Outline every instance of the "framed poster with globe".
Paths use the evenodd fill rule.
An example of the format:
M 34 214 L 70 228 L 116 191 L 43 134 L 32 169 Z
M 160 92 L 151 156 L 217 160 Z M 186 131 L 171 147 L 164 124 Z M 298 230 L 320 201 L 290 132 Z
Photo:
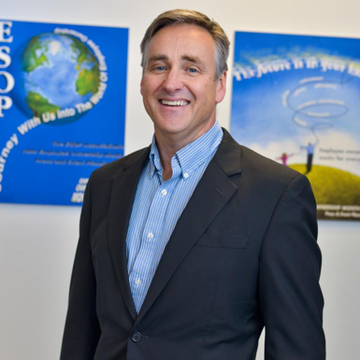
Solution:
M 231 117 L 231 133 L 238 142 L 285 166 L 290 167 L 307 176 L 312 186 L 317 203 L 318 218 L 332 220 L 360 220 L 360 43 L 360 39 L 243 32 L 235 32 L 235 41 L 233 75 L 233 87 Z
M 76 205 L 82 203 L 84 191 L 91 172 L 98 167 L 123 156 L 124 140 L 128 36 L 128 29 L 123 28 L 71 25 L 0 20 L 0 202 L 63 205 Z

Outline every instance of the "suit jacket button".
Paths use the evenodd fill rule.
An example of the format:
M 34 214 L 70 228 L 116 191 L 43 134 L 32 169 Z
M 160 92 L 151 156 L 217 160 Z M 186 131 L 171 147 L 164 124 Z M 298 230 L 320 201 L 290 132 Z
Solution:
M 137 332 L 136 332 L 134 333 L 133 333 L 131 337 L 132 341 L 136 343 L 141 341 L 142 337 L 141 333 Z

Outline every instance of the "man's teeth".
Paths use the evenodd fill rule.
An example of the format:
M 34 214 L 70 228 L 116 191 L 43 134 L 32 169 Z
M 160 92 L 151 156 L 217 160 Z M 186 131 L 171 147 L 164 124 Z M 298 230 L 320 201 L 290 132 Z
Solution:
M 175 101 L 161 100 L 161 102 L 163 105 L 176 106 L 185 106 L 189 104 L 189 102 L 185 101 Z

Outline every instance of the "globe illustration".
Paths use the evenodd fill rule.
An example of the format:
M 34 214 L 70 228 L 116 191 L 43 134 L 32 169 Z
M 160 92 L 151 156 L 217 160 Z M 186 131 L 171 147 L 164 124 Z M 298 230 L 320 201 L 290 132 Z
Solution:
M 15 86 L 11 94 L 14 102 L 19 109 L 29 117 L 38 117 L 45 123 L 54 123 L 59 124 L 74 121 L 85 113 L 77 111 L 76 105 L 86 103 L 98 91 L 100 80 L 99 64 L 91 49 L 85 44 L 73 36 L 53 33 L 43 33 L 32 38 L 18 49 L 13 56 L 10 70 L 15 79 Z

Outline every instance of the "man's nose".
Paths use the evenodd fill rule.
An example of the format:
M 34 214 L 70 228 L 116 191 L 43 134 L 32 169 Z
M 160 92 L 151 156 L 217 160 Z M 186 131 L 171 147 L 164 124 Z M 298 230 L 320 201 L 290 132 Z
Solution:
M 182 75 L 180 71 L 176 69 L 171 69 L 166 75 L 166 77 L 163 84 L 164 89 L 169 93 L 172 93 L 176 91 L 181 89 L 183 86 L 183 82 Z

